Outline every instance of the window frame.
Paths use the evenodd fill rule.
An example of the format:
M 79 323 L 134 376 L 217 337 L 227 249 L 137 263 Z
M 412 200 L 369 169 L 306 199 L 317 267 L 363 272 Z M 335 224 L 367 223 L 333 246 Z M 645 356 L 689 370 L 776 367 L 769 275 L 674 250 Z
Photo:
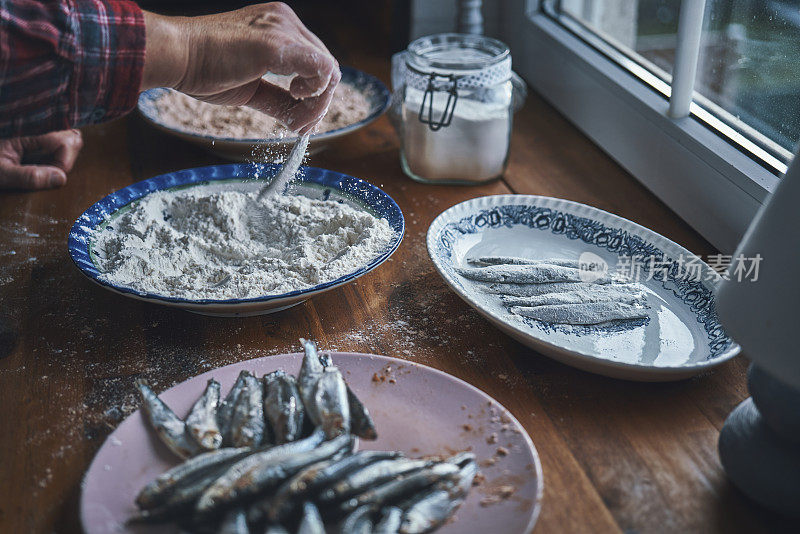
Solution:
M 541 11 L 540 0 L 507 0 L 502 2 L 503 39 L 511 46 L 515 69 L 530 85 L 614 159 L 722 252 L 733 252 L 757 210 L 779 181 L 778 177 L 698 119 L 694 106 L 689 117 L 670 118 L 668 99 L 622 66 Z

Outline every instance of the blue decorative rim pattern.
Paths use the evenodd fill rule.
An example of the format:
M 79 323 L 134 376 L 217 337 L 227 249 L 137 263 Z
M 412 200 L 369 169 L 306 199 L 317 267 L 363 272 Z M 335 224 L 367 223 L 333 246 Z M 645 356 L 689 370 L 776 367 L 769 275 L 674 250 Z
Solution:
M 361 179 L 324 169 L 312 167 L 300 167 L 301 182 L 317 184 L 324 187 L 323 198 L 327 199 L 333 189 L 356 200 L 387 221 L 396 234 L 386 251 L 365 266 L 335 280 L 304 289 L 281 294 L 243 299 L 228 299 L 224 300 L 206 299 L 191 300 L 147 293 L 109 283 L 100 278 L 101 273 L 92 260 L 90 250 L 91 240 L 95 229 L 120 209 L 153 192 L 195 184 L 200 185 L 222 180 L 272 177 L 281 165 L 248 163 L 211 166 L 183 170 L 154 177 L 133 184 L 110 194 L 87 209 L 75 222 L 68 235 L 68 247 L 71 258 L 79 269 L 92 280 L 116 291 L 166 302 L 192 304 L 238 304 L 270 301 L 313 293 L 354 279 L 369 271 L 387 259 L 399 246 L 404 234 L 404 217 L 399 207 L 392 198 L 379 188 Z
M 342 82 L 351 84 L 365 95 L 370 104 L 370 111 L 367 117 L 358 122 L 337 129 L 310 135 L 311 141 L 324 139 L 345 134 L 362 127 L 378 118 L 388 109 L 391 97 L 389 90 L 379 79 L 367 73 L 348 66 L 341 66 Z M 160 118 L 154 102 L 169 90 L 165 88 L 154 88 L 141 93 L 139 97 L 137 107 L 140 113 L 149 121 L 169 131 L 207 141 L 232 142 L 246 144 L 258 144 L 285 143 L 290 141 L 294 138 L 235 138 L 206 135 L 182 129 L 166 124 Z
M 518 225 L 562 235 L 572 240 L 580 240 L 588 244 L 604 248 L 619 255 L 644 260 L 654 257 L 660 262 L 669 262 L 667 276 L 657 276 L 664 271 L 654 270 L 652 274 L 654 279 L 660 281 L 665 290 L 670 291 L 694 313 L 706 334 L 709 350 L 706 361 L 715 359 L 738 347 L 725 332 L 718 318 L 712 290 L 700 281 L 689 277 L 688 272 L 677 260 L 666 255 L 659 247 L 625 230 L 608 226 L 596 220 L 567 213 L 551 208 L 532 205 L 509 204 L 481 210 L 474 214 L 444 225 L 436 237 L 437 254 L 449 260 L 442 265 L 454 282 L 464 289 L 454 270 L 453 259 L 453 246 L 462 235 L 475 234 L 486 228 L 510 227 Z M 650 273 L 648 261 L 642 261 L 642 271 L 646 274 Z

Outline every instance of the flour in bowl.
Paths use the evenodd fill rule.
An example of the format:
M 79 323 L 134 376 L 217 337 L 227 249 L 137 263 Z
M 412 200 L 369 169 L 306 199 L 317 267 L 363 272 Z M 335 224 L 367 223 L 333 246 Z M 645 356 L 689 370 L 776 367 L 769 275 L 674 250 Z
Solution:
M 168 90 L 154 102 L 160 120 L 170 127 L 198 134 L 226 138 L 249 139 L 283 138 L 296 136 L 275 119 L 250 107 L 240 106 L 224 106 L 209 104 L 173 90 Z M 335 90 L 333 99 L 327 112 L 317 127 L 317 132 L 322 133 L 345 127 L 365 119 L 371 111 L 371 105 L 366 95 L 351 84 L 341 82 Z
M 388 222 L 363 211 L 332 201 L 313 200 L 303 196 L 278 196 L 258 202 L 253 193 L 200 186 L 177 192 L 157 192 L 147 196 L 96 234 L 93 247 L 104 281 L 151 294 L 188 299 L 238 299 L 280 294 L 303 289 L 334 280 L 365 266 L 388 248 L 395 235 Z

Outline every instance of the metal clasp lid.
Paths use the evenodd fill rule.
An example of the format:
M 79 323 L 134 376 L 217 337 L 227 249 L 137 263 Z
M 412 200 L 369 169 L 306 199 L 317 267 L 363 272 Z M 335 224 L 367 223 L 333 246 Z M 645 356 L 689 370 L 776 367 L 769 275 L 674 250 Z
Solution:
M 452 74 L 439 74 L 432 72 L 428 76 L 428 82 L 424 92 L 418 116 L 419 121 L 429 126 L 430 130 L 436 131 L 451 124 L 454 110 L 458 96 L 457 89 L 458 77 Z M 441 116 L 438 120 L 434 120 L 433 115 L 433 106 L 434 92 L 438 91 L 446 91 L 448 95 L 444 110 Z M 448 83 L 444 87 L 438 88 L 435 83 L 437 78 L 444 78 Z M 426 118 L 425 114 L 426 101 L 428 105 Z

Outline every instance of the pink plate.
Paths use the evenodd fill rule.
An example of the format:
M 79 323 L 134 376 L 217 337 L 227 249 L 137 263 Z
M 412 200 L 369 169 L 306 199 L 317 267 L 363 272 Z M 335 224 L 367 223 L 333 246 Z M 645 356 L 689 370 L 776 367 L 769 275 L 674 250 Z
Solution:
M 410 362 L 382 356 L 348 353 L 331 353 L 334 362 L 342 371 L 349 385 L 370 411 L 376 423 L 379 438 L 376 442 L 360 441 L 361 449 L 400 450 L 413 457 L 470 450 L 476 454 L 485 480 L 473 489 L 453 520 L 437 531 L 442 534 L 501 532 L 510 534 L 531 532 L 537 519 L 542 493 L 542 473 L 537 453 L 527 433 L 508 411 L 484 393 L 463 381 L 437 370 Z M 80 514 L 86 534 L 114 532 L 177 532 L 174 526 L 150 527 L 126 525 L 126 520 L 136 511 L 134 499 L 140 488 L 176 463 L 175 457 L 158 441 L 138 410 L 125 420 L 107 439 L 95 457 L 83 481 Z M 259 358 L 234 364 L 196 376 L 162 393 L 161 398 L 180 415 L 185 415 L 202 392 L 208 379 L 213 377 L 221 383 L 223 392 L 230 388 L 241 370 L 248 369 L 259 376 L 280 368 L 297 374 L 302 358 L 300 353 Z M 504 498 L 498 497 L 510 489 L 514 493 Z

